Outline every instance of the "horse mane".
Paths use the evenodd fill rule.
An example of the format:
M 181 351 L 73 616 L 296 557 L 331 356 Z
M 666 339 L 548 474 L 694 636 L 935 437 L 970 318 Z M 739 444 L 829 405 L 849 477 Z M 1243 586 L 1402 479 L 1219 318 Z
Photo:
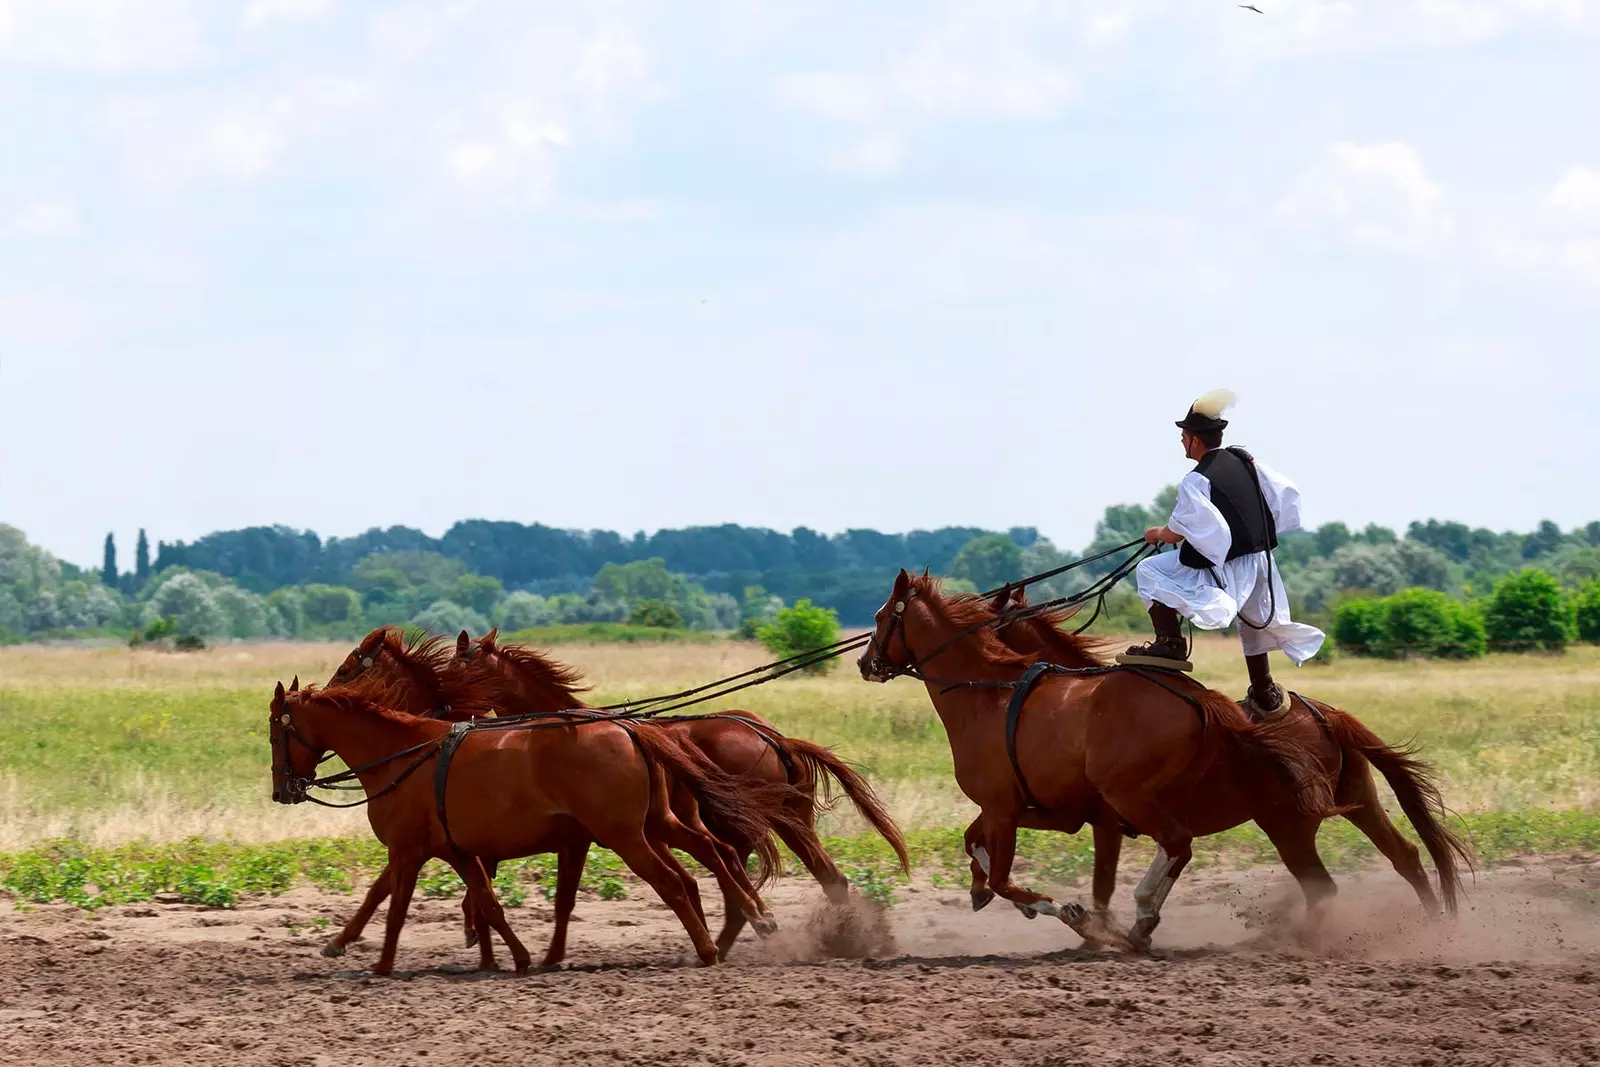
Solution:
M 983 658 L 997 664 L 1025 667 L 1034 661 L 1028 657 L 1013 650 L 1002 641 L 992 626 L 985 626 L 997 617 L 978 594 L 945 595 L 942 590 L 943 579 L 926 574 L 910 577 L 910 589 L 922 595 L 948 623 L 958 631 L 969 630 L 964 636 L 974 644 Z
M 309 684 L 285 694 L 286 701 L 302 703 L 313 702 L 324 703 L 339 709 L 390 721 L 402 725 L 411 725 L 428 720 L 424 717 L 409 713 L 401 709 L 406 683 L 397 679 L 385 679 L 369 672 L 352 681 L 325 686 Z
M 502 646 L 497 644 L 493 647 L 501 658 L 517 672 L 523 683 L 553 695 L 558 704 L 557 710 L 583 708 L 589 705 L 577 694 L 591 689 L 577 669 L 558 663 L 538 650 L 516 644 Z
M 454 712 L 487 712 L 495 708 L 494 693 L 487 681 L 459 668 L 454 659 L 455 651 L 453 642 L 444 636 L 415 633 L 409 636 L 397 626 L 383 627 L 380 649 L 387 652 L 406 672 L 413 683 L 426 690 L 425 695 L 435 710 L 448 707 Z
M 1060 628 L 1068 621 L 1080 613 L 1084 606 L 1080 603 L 1038 612 L 1000 626 L 1002 642 L 1005 630 L 1016 627 L 1026 627 L 1028 633 L 1038 640 L 1053 658 L 1063 666 L 1107 666 L 1111 661 L 1113 639 L 1084 636 Z M 1016 608 L 1027 608 L 1026 601 L 1019 594 L 1013 602 Z

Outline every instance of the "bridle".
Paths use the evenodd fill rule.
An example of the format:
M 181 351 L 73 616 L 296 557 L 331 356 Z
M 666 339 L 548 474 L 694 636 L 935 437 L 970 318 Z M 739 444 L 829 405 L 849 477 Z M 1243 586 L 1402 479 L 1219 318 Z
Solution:
M 290 695 L 295 691 L 285 692 L 280 712 L 273 716 L 278 729 L 279 744 L 273 746 L 275 760 L 281 757 L 281 764 L 274 763 L 273 774 L 283 774 L 285 802 L 293 804 L 310 799 L 309 789 L 316 783 L 315 775 L 303 775 L 294 768 L 290 746 L 291 738 L 297 741 L 317 758 L 315 766 L 319 767 L 333 757 L 333 753 L 312 744 L 296 726 L 290 708 Z

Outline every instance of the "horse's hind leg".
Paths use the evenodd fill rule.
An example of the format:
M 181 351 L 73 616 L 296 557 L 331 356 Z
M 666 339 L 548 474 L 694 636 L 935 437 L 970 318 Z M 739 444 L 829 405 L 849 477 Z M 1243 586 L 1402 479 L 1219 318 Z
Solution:
M 1093 903 L 1095 913 L 1103 919 L 1109 917 L 1110 902 L 1114 892 L 1123 838 L 1120 817 L 1113 812 L 1102 811 L 1093 824 L 1094 864 L 1093 883 Z
M 849 899 L 849 882 L 823 846 L 811 820 L 807 818 L 804 825 L 778 825 L 773 827 L 779 838 L 796 856 L 821 886 L 829 900 L 835 903 L 841 903 Z
M 1418 848 L 1402 835 L 1384 811 L 1373 780 L 1370 766 L 1364 759 L 1359 762 L 1348 761 L 1336 800 L 1341 805 L 1355 805 L 1343 815 L 1374 843 L 1379 851 L 1390 861 L 1394 868 L 1414 889 L 1424 910 L 1430 918 L 1439 918 L 1440 904 L 1423 866 Z
M 390 869 L 386 866 L 373 882 L 357 911 L 338 934 L 325 944 L 321 951 L 325 957 L 338 957 L 343 955 L 348 944 L 360 939 L 363 930 L 378 906 L 390 893 Z
M 633 836 L 602 842 L 617 854 L 630 869 L 655 890 L 658 895 L 679 918 L 694 944 L 697 954 L 703 965 L 711 965 L 717 961 L 717 948 L 704 923 L 693 907 L 678 876 L 660 858 L 641 832 L 635 831 Z
M 1153 839 L 1158 847 L 1151 865 L 1135 890 L 1136 918 L 1127 936 L 1132 946 L 1140 950 L 1148 950 L 1154 929 L 1159 925 L 1161 909 L 1182 871 L 1192 857 L 1192 834 L 1158 803 L 1145 797 L 1141 792 L 1130 792 L 1126 797 L 1106 799 L 1113 809 Z M 1079 933 L 1089 937 L 1084 928 L 1075 925 Z
M 1283 823 L 1262 827 L 1272 841 L 1286 867 L 1298 882 L 1306 899 L 1307 913 L 1307 934 L 1314 934 L 1320 926 L 1325 908 L 1338 889 L 1316 850 L 1316 836 L 1321 820 L 1314 816 L 1301 815 Z
M 531 962 L 530 954 L 511 929 L 480 861 L 472 857 L 450 861 L 466 883 L 468 895 L 474 898 L 476 911 L 501 937 L 511 952 L 516 970 L 520 973 L 527 970 Z M 480 970 L 496 970 L 490 939 L 486 934 L 482 939 Z
M 567 845 L 558 851 L 554 925 L 550 942 L 541 966 L 550 967 L 558 965 L 565 956 L 568 928 L 587 858 L 590 842 Z

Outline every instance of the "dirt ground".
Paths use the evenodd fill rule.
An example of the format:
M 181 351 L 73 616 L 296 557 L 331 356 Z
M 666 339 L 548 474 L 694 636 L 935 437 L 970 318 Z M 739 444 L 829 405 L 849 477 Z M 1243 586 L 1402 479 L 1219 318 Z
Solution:
M 179 904 L 122 907 L 91 915 L 52 905 L 25 912 L 0 904 L 0 1063 L 285 1065 L 630 1063 L 777 1064 L 1368 1064 L 1481 1065 L 1600 1064 L 1600 858 L 1584 857 L 1482 873 L 1456 924 L 1428 924 L 1399 880 L 1385 871 L 1347 878 L 1328 922 L 1314 938 L 1301 928 L 1296 890 L 1280 871 L 1195 872 L 1173 894 L 1151 958 L 1081 950 L 1069 930 L 1047 917 L 1028 922 L 1001 901 L 974 915 L 963 890 L 917 885 L 884 918 L 866 905 L 842 913 L 824 908 L 817 887 L 790 876 L 768 894 L 783 929 L 765 943 L 746 933 L 728 964 L 693 967 L 686 937 L 669 914 L 639 889 L 626 902 L 581 901 L 566 970 L 523 976 L 474 973 L 476 951 L 462 946 L 455 901 L 422 901 L 403 934 L 397 978 L 379 979 L 362 970 L 377 953 L 370 938 L 340 960 L 321 957 L 318 946 L 355 900 L 303 890 L 220 912 Z M 537 958 L 549 912 L 531 904 L 509 914 Z

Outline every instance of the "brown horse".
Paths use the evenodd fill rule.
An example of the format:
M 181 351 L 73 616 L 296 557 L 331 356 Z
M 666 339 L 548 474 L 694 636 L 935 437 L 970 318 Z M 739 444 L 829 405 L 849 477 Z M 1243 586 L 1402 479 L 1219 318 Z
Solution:
M 392 899 L 376 974 L 391 974 L 399 935 L 420 868 L 430 858 L 443 858 L 459 871 L 481 922 L 502 934 L 520 972 L 531 958 L 510 930 L 478 858 L 503 859 L 541 852 L 574 821 L 593 839 L 615 852 L 680 917 L 703 964 L 715 963 L 717 950 L 685 884 L 688 876 L 662 859 L 669 846 L 707 852 L 673 816 L 665 794 L 667 775 L 721 820 L 756 836 L 761 827 L 743 814 L 749 793 L 723 774 L 707 774 L 662 732 L 591 719 L 549 722 L 546 727 L 471 731 L 461 738 L 440 803 L 434 773 L 412 773 L 426 763 L 434 771 L 451 724 L 393 709 L 391 686 L 367 679 L 325 690 L 276 689 L 272 703 L 273 799 L 284 804 L 300 802 L 321 758 L 331 750 L 352 767 L 367 794 L 369 823 L 390 852 L 386 878 Z M 495 966 L 488 937 L 480 937 L 480 965 Z
M 1441 824 L 1446 810 L 1430 769 L 1410 747 L 1391 748 L 1348 712 L 1296 695 L 1288 715 L 1308 746 L 1320 747 L 1319 758 L 1337 767 L 1333 794 L 1345 817 L 1363 832 L 1415 891 L 1426 914 L 1437 918 L 1442 896 L 1446 913 L 1456 915 L 1460 882 L 1459 864 L 1472 865 L 1465 845 Z M 1063 631 L 1060 626 L 1077 611 L 1072 608 L 1014 618 L 1012 614 L 1029 606 L 1022 589 L 1003 590 L 988 605 L 997 618 L 996 632 L 1007 647 L 1030 658 L 1076 669 L 1103 666 L 1107 650 L 1099 641 Z M 1103 914 L 1108 908 L 1121 850 L 1123 824 L 1114 811 L 1102 808 L 1093 819 L 1095 854 L 1093 893 L 1095 911 Z M 1384 776 L 1433 861 L 1439 878 L 1439 896 L 1435 896 L 1416 847 L 1399 832 L 1382 806 L 1371 771 L 1375 766 Z M 975 911 L 993 899 L 981 867 L 974 857 L 972 896 Z M 967 832 L 968 853 L 981 842 L 981 818 Z
M 994 617 L 978 597 L 943 597 L 937 579 L 910 576 L 902 569 L 877 616 L 870 643 L 857 664 L 865 680 L 882 682 L 907 672 L 922 677 L 950 741 L 958 785 L 981 809 L 983 843 L 974 853 L 998 896 L 1059 918 L 1086 938 L 1147 948 L 1163 903 L 1192 854 L 1191 841 L 1254 819 L 1270 837 L 1315 914 L 1334 887 L 1314 847 L 1317 827 L 1335 808 L 1329 778 L 1334 771 L 1283 722 L 1252 723 L 1233 701 L 1178 673 L 1101 669 L 1076 675 L 1054 674 L 1041 678 L 1016 729 L 1015 760 L 1006 738 L 1006 706 L 1016 681 L 1034 659 L 1011 651 L 992 631 Z M 1065 906 L 1011 882 L 1017 830 L 1025 819 L 1041 828 L 1075 832 L 1105 807 L 1158 844 L 1155 860 L 1136 891 L 1137 917 L 1125 939 L 1109 933 L 1080 905 Z
M 904 871 L 910 869 L 903 837 L 867 780 L 827 748 L 808 741 L 784 736 L 768 723 L 748 711 L 730 711 L 710 715 L 653 720 L 727 774 L 774 787 L 793 787 L 781 818 L 770 819 L 769 826 L 819 882 L 830 900 L 841 902 L 849 896 L 849 884 L 823 846 L 815 828 L 816 812 L 831 803 L 831 790 L 835 783 L 866 821 L 891 845 Z M 496 695 L 510 711 L 524 714 L 584 710 L 579 675 L 530 648 L 499 644 L 496 630 L 473 642 L 464 630 L 457 639 L 456 657 L 487 685 L 497 688 Z M 556 907 L 557 938 L 562 937 L 587 853 L 563 853 L 559 862 Z M 729 867 L 742 871 L 750 853 L 761 845 L 734 826 L 725 826 L 708 812 L 706 822 L 713 836 L 729 846 Z M 729 908 L 717 944 L 724 959 L 745 923 L 743 913 Z M 770 871 L 764 861 L 756 883 L 760 885 Z

